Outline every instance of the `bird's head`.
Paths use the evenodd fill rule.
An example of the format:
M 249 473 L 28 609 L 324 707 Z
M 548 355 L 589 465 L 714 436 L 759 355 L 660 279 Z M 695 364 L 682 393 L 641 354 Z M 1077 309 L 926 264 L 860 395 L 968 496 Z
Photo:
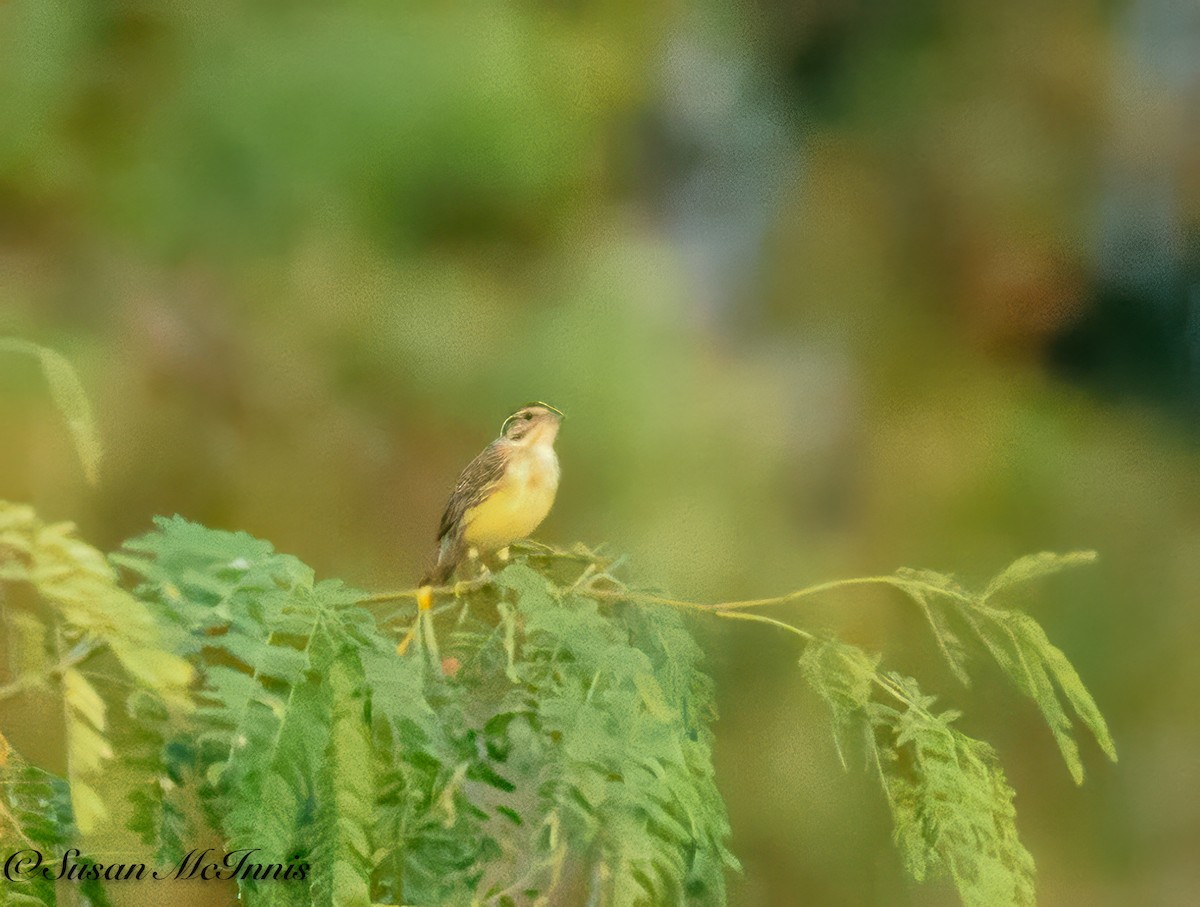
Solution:
M 502 426 L 501 435 L 509 441 L 522 444 L 529 444 L 544 440 L 552 442 L 556 436 L 561 422 L 565 418 L 562 412 L 546 403 L 534 402 L 521 407 L 506 419 Z

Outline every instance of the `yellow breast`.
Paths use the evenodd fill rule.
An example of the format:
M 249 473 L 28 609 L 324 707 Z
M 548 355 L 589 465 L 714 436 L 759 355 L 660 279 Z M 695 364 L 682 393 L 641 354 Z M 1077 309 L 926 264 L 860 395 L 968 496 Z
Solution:
M 550 443 L 524 448 L 513 448 L 501 482 L 487 499 L 464 514 L 464 539 L 468 544 L 485 551 L 497 550 L 516 540 L 529 536 L 549 513 L 555 498 L 559 477 L 558 461 Z

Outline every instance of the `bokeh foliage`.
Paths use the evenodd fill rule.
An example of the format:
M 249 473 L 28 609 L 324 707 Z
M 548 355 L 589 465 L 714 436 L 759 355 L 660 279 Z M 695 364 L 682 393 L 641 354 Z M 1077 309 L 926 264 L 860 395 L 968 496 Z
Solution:
M 49 866 L 68 865 L 81 841 L 106 841 L 95 870 L 118 881 L 134 870 L 142 893 L 160 878 L 189 877 L 210 853 L 189 845 L 214 834 L 221 843 L 203 879 L 234 884 L 246 903 L 292 905 L 597 903 L 617 907 L 726 903 L 725 872 L 740 866 L 726 847 L 730 829 L 712 765 L 712 683 L 699 668 L 701 651 L 683 625 L 678 609 L 769 624 L 805 639 L 802 673 L 832 710 L 835 742 L 859 730 L 887 798 L 906 867 L 915 879 L 949 877 L 966 907 L 1025 907 L 1034 903 L 1034 860 L 1018 839 L 1012 791 L 991 747 L 950 726 L 959 713 L 932 711 L 933 698 L 856 647 L 750 611 L 830 589 L 835 583 L 776 599 L 705 606 L 632 590 L 613 574 L 615 562 L 580 547 L 574 554 L 534 547 L 497 574 L 449 591 L 438 609 L 415 606 L 423 592 L 367 596 L 336 581 L 316 581 L 311 568 L 247 534 L 212 530 L 179 518 L 158 518 L 156 531 L 130 541 L 111 560 L 138 580 L 133 596 L 118 588 L 112 567 L 65 524 L 42 526 L 28 507 L 1 504 L 0 571 L 4 592 L 34 591 L 36 601 L 4 615 L 6 637 L 27 655 L 0 699 L 44 687 L 61 703 L 68 752 L 66 779 L 26 764 L 0 735 L 0 839 L 10 861 L 39 847 Z M 929 571 L 853 582 L 898 583 L 931 616 L 931 598 L 949 598 L 1005 672 L 1039 703 L 1078 782 L 1083 768 L 1050 677 L 1115 760 L 1105 721 L 1071 666 L 1031 617 L 987 603 L 1007 587 L 1081 560 L 1041 555 L 1016 562 L 977 597 Z M 0 903 L 29 906 L 58 903 L 54 885 L 12 877 L 0 889 Z M 108 801 L 122 799 L 141 846 L 119 846 Z M 930 621 L 961 677 L 966 650 L 944 622 Z M 104 888 L 90 879 L 77 896 L 88 904 L 107 904 Z M 433 626 L 456 613 L 443 660 Z M 367 608 L 402 600 L 410 607 L 378 617 Z M 115 655 L 119 676 L 96 668 L 102 654 Z M 98 771 L 112 759 L 119 771 L 101 784 Z M 107 718 L 123 702 L 126 722 Z M 55 615 L 43 624 L 37 600 Z M 198 675 L 195 703 L 185 687 Z M 414 620 L 407 636 L 395 624 Z
M 712 767 L 712 684 L 699 667 L 701 651 L 680 621 L 679 610 L 784 629 L 806 642 L 799 664 L 809 684 L 830 708 L 839 758 L 849 729 L 860 730 L 893 816 L 895 840 L 913 879 L 950 878 L 965 907 L 1026 907 L 1035 903 L 1034 860 L 1018 838 L 1011 789 L 991 747 L 951 727 L 959 712 L 931 710 L 936 698 L 856 647 L 756 612 L 848 586 L 894 585 L 919 606 L 956 678 L 968 686 L 967 647 L 954 623 L 964 624 L 999 666 L 1040 708 L 1078 785 L 1084 772 L 1060 692 L 1114 762 L 1118 756 L 1105 721 L 1072 665 L 1031 616 L 996 604 L 1011 588 L 1094 559 L 1094 552 L 1021 557 L 975 594 L 942 573 L 905 569 L 889 576 L 827 582 L 778 597 L 703 605 L 631 589 L 614 572 L 619 563 L 578 544 L 572 553 L 519 542 L 516 562 L 440 591 L 452 600 L 435 610 L 433 588 L 364 596 L 338 581 L 316 582 L 312 569 L 260 539 L 160 517 L 155 532 L 127 542 L 110 560 L 141 580 L 132 596 L 120 589 L 114 567 L 67 524 L 42 525 L 30 507 L 0 502 L 0 593 L 32 591 L 53 616 L 45 622 L 35 606 L 0 612 L 15 664 L 0 701 L 44 688 L 61 700 L 67 748 L 65 779 L 24 762 L 0 734 L 0 843 L 9 847 L 0 901 L 20 907 L 57 904 L 55 879 L 85 874 L 76 899 L 101 907 L 108 901 L 102 882 L 190 877 L 233 883 L 247 903 L 362 906 L 415 900 L 440 904 L 596 903 L 618 907 L 726 903 L 725 872 L 741 866 L 725 845 L 731 831 Z M 55 394 L 85 468 L 98 460 L 93 433 L 78 426 L 81 397 L 73 369 L 46 349 L 13 343 L 58 368 Z M 111 814 L 92 777 L 111 759 L 127 771 L 123 794 L 142 851 L 112 849 Z M 87 665 L 102 649 L 117 657 L 128 724 L 120 736 L 109 735 L 109 703 L 92 682 L 114 680 Z M 386 629 L 407 614 L 373 615 L 369 608 L 403 600 L 417 606 L 410 628 L 397 644 Z M 79 834 L 110 842 L 103 859 L 80 869 Z M 434 618 L 456 610 L 450 657 L 441 657 Z M 223 844 L 212 861 L 185 843 L 213 832 Z M 198 710 L 188 691 L 199 672 Z
M 107 842 L 101 863 L 145 863 L 169 876 L 212 828 L 229 851 L 252 850 L 253 873 L 236 873 L 237 858 L 222 867 L 248 903 L 341 905 L 574 903 L 591 898 L 613 905 L 725 903 L 725 871 L 737 865 L 725 845 L 730 831 L 711 765 L 712 685 L 698 667 L 700 653 L 677 614 L 664 606 L 601 605 L 586 589 L 557 585 L 520 563 L 507 568 L 488 586 L 457 602 L 447 661 L 430 664 L 421 642 L 403 657 L 396 650 L 401 631 L 381 633 L 363 595 L 335 581 L 316 582 L 308 566 L 243 533 L 210 530 L 179 518 L 158 520 L 158 530 L 129 542 L 113 560 L 141 582 L 111 622 L 83 624 L 60 602 L 85 600 L 96 591 L 94 549 L 73 541 L 77 561 L 54 562 L 24 540 L 70 537 L 70 527 L 36 525 L 27 507 L 2 506 L 0 561 L 6 592 L 28 586 L 62 612 L 54 633 L 76 646 L 57 664 L 28 664 L 12 683 L 52 687 L 66 714 L 69 775 L 64 782 L 4 752 L 0 838 L 7 851 L 40 844 L 52 865 L 91 832 Z M 179 654 L 157 654 L 144 638 L 132 687 L 83 662 L 103 649 L 121 657 L 132 633 L 146 620 L 160 622 Z M 92 775 L 111 758 L 125 770 L 105 793 L 132 802 L 128 823 L 142 844 L 123 848 Z M 0 885 L 0 903 L 55 904 L 54 885 Z M 260 865 L 308 863 L 307 879 L 262 881 Z M 179 685 L 190 677 L 191 663 L 201 678 L 194 709 Z M 598 561 L 565 556 L 566 568 L 594 572 Z M 111 725 L 105 716 L 123 704 L 128 720 Z M 115 597 L 92 598 L 98 608 Z
M 0 14 L 0 331 L 59 348 L 81 367 L 109 447 L 101 486 L 84 487 L 35 363 L 0 357 L 0 497 L 35 502 L 47 521 L 74 519 L 102 551 L 146 530 L 150 514 L 179 512 L 212 526 L 244 528 L 363 588 L 403 585 L 418 573 L 454 472 L 488 440 L 512 404 L 543 397 L 567 410 L 562 497 L 542 532 L 548 540 L 611 540 L 646 575 L 695 598 L 774 593 L 812 580 L 924 564 L 979 577 L 1024 551 L 1096 548 L 1106 556 L 1095 570 L 1026 594 L 1049 635 L 1072 654 L 1123 741 L 1121 772 L 1095 771 L 1085 797 L 1046 767 L 1056 756 L 1033 711 L 979 712 L 971 729 L 1004 753 L 1045 895 L 1055 903 L 1179 903 L 1198 887 L 1196 810 L 1178 791 L 1198 786 L 1196 721 L 1200 500 L 1192 429 L 1149 404 L 1195 394 L 1183 293 L 1196 274 L 1196 141 L 1189 123 L 1195 39 L 1184 5 L 1161 2 L 914 2 L 894 11 L 833 1 L 744 5 L 580 3 L 562 9 L 501 2 L 453 12 L 430 5 L 224 3 L 190 10 L 164 4 L 10 1 Z M 702 633 L 724 715 L 715 752 L 746 872 L 731 888 L 735 904 L 784 904 L 799 892 L 818 903 L 931 904 L 938 892 L 905 890 L 885 811 L 855 785 L 831 780 L 826 742 L 793 732 L 807 700 L 759 632 Z M 885 596 L 866 594 L 855 609 L 806 605 L 869 651 L 903 643 L 902 672 L 919 676 L 939 658 Z M 42 739 L 38 702 L 4 710 L 26 753 Z M 1105 393 L 1066 383 L 1051 365 L 1066 355 Z M 975 677 L 979 696 L 1000 696 L 997 677 Z

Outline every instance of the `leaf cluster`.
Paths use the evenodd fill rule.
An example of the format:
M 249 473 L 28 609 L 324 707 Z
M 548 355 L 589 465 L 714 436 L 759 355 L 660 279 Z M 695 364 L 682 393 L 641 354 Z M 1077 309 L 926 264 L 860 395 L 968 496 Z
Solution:
M 952 879 L 965 907 L 1024 907 L 1035 903 L 1035 863 L 1018 838 L 1012 792 L 993 748 L 953 727 L 958 711 L 933 711 L 935 697 L 924 694 L 914 679 L 879 670 L 880 658 L 833 637 L 811 637 L 799 661 L 804 677 L 830 709 L 835 742 L 844 763 L 846 743 L 861 739 L 880 780 L 893 817 L 895 839 L 907 869 L 916 880 L 941 877 Z M 1062 555 L 1046 553 L 1021 558 L 992 580 L 981 593 L 970 592 L 949 576 L 931 571 L 904 570 L 878 581 L 902 589 L 923 611 L 954 674 L 967 685 L 968 638 L 993 657 L 997 665 L 1040 709 L 1077 784 L 1083 780 L 1082 762 L 1061 697 L 1066 699 L 1112 761 L 1117 759 L 1114 744 L 1099 709 L 1064 654 L 1050 642 L 1039 624 L 1026 613 L 1001 606 L 997 601 L 1018 585 L 1094 559 L 1089 551 Z
M 419 608 L 420 594 L 365 595 L 334 580 L 317 580 L 309 567 L 260 539 L 169 518 L 107 559 L 78 539 L 68 524 L 43 524 L 28 507 L 0 505 L 0 579 L 10 593 L 6 617 L 14 676 L 0 696 L 41 688 L 61 696 L 69 753 L 67 778 L 58 779 L 22 762 L 0 737 L 0 831 L 8 842 L 33 842 L 51 854 L 110 819 L 93 779 L 121 752 L 133 828 L 148 850 L 130 857 L 174 866 L 202 835 L 216 833 L 229 851 L 256 850 L 235 879 L 241 899 L 252 905 L 534 905 L 583 903 L 635 907 L 724 904 L 726 874 L 738 864 L 726 846 L 731 833 L 712 767 L 713 689 L 683 612 L 771 624 L 804 639 L 801 673 L 830 709 L 838 752 L 864 751 L 892 811 L 897 848 L 914 879 L 949 878 L 968 907 L 1034 904 L 1034 864 L 1017 835 L 1013 795 L 993 749 L 961 732 L 913 679 L 880 669 L 881 657 L 756 612 L 851 583 L 880 583 L 903 590 L 923 611 L 953 672 L 965 683 L 971 652 L 985 652 L 1042 711 L 1076 780 L 1083 776 L 1067 706 L 1115 759 L 1105 722 L 1073 668 L 1032 618 L 1006 604 L 1017 586 L 1091 557 L 1041 554 L 1018 561 L 976 594 L 941 573 L 903 570 L 891 576 L 826 584 L 775 599 L 700 605 L 631 590 L 616 578 L 614 562 L 582 547 L 566 553 L 527 545 L 497 573 L 439 593 L 437 608 Z M 54 904 L 54 886 L 31 885 L 5 894 L 13 904 Z M 403 603 L 386 615 L 371 610 L 394 600 Z M 103 903 L 98 884 L 84 896 Z M 304 865 L 303 877 L 279 876 Z
M 113 655 L 125 682 L 141 694 L 158 700 L 164 709 L 185 710 L 191 705 L 186 691 L 193 672 L 186 660 L 171 651 L 151 609 L 119 585 L 117 574 L 101 552 L 79 540 L 71 523 L 43 523 L 29 507 L 0 502 L 0 581 L 33 591 L 43 608 L 14 609 L 8 622 L 18 654 L 15 677 L 0 693 L 7 696 L 57 681 L 62 695 L 68 748 L 68 777 L 75 821 L 86 834 L 107 818 L 108 811 L 93 782 L 114 754 L 108 735 L 108 705 L 82 667 L 83 660 L 102 651 Z
M 901 570 L 890 581 L 914 600 L 923 611 L 952 670 L 968 686 L 966 637 L 984 649 L 1021 692 L 1032 699 L 1042 714 L 1077 785 L 1083 781 L 1084 770 L 1066 706 L 1070 706 L 1112 762 L 1117 760 L 1115 745 L 1100 710 L 1065 654 L 1051 643 L 1041 625 L 1029 614 L 1000 603 L 1026 583 L 1096 560 L 1094 551 L 1062 553 L 1044 552 L 1018 559 L 988 583 L 982 592 L 969 591 L 948 575 L 926 570 Z
M 1034 863 L 1017 836 L 1013 795 L 992 748 L 951 726 L 958 714 L 952 711 L 934 712 L 934 697 L 925 695 L 911 678 L 877 672 L 879 659 L 834 638 L 819 638 L 808 645 L 799 662 L 805 677 L 830 707 L 838 737 L 857 731 L 880 778 L 894 821 L 896 842 L 908 871 L 918 880 L 947 876 L 953 880 L 966 907 L 1023 907 L 1034 903 Z
M 135 592 L 171 631 L 202 678 L 195 711 L 183 718 L 142 710 L 136 723 L 151 784 L 137 789 L 137 829 L 163 860 L 176 860 L 188 832 L 184 794 L 191 790 L 230 848 L 258 847 L 271 862 L 309 862 L 308 900 L 315 904 L 426 903 L 530 904 L 578 891 L 607 905 L 723 904 L 725 870 L 736 863 L 725 847 L 729 829 L 711 766 L 712 687 L 699 666 L 701 653 L 673 610 L 593 598 L 584 587 L 565 589 L 524 563 L 515 563 L 455 603 L 454 626 L 445 632 L 446 675 L 425 665 L 430 651 L 422 640 L 405 657 L 361 603 L 365 596 L 334 581 L 317 582 L 307 566 L 242 533 L 217 532 L 176 518 L 159 520 L 157 531 L 129 542 L 114 560 L 141 579 Z M 243 897 L 252 903 L 296 902 L 295 886 L 239 878 Z

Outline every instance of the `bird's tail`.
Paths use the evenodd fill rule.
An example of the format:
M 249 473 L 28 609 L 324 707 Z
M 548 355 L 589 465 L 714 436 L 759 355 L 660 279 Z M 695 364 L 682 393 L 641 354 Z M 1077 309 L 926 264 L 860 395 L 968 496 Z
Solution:
M 439 586 L 444 585 L 453 572 L 456 564 L 452 563 L 440 563 L 427 571 L 419 581 L 419 586 Z
M 460 538 L 449 535 L 441 537 L 435 566 L 426 572 L 420 581 L 419 586 L 442 586 L 451 577 L 461 560 L 464 549 Z

